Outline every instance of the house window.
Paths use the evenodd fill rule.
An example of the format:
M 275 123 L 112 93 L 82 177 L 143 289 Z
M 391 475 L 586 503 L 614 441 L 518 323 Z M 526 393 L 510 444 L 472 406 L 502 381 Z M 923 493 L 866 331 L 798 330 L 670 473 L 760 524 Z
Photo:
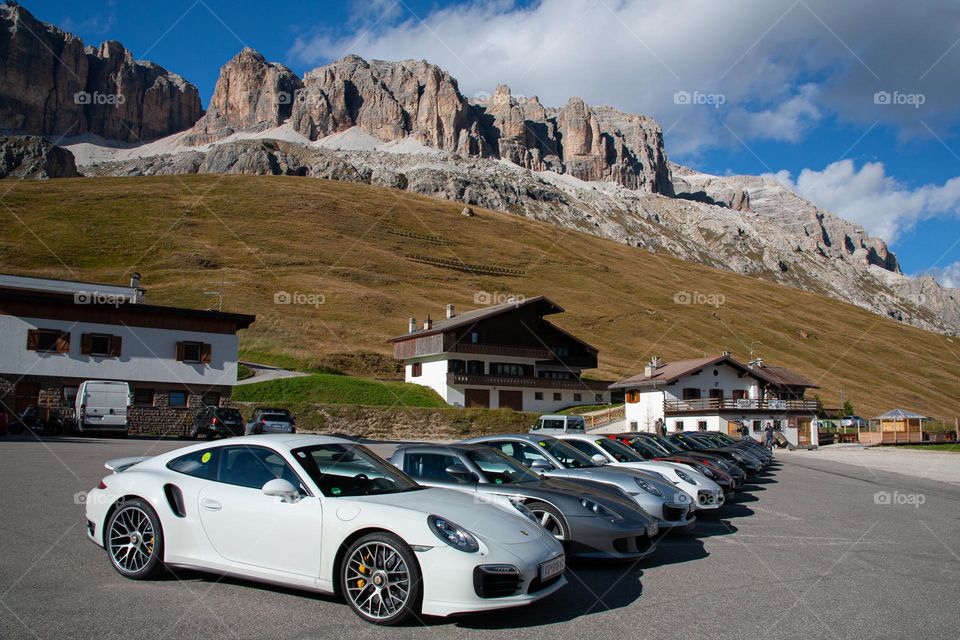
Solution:
M 422 362 L 414 362 L 411 367 L 411 377 L 418 377 L 422 376 Z
M 575 402 L 581 402 L 582 400 L 582 394 L 578 393 L 573 393 L 573 398 Z
M 674 423 L 674 430 L 678 432 L 680 432 L 684 430 L 684 422 L 681 420 L 676 420 Z
M 712 399 L 723 399 L 723 390 L 718 388 L 713 388 L 709 390 L 709 397 Z
M 595 394 L 595 402 L 598 403 L 602 403 L 603 401 L 603 394 Z
M 544 396 L 543 392 L 535 392 L 535 400 L 542 401 L 544 397 Z
M 482 375 L 485 373 L 485 369 L 484 362 L 479 360 L 471 360 L 467 362 L 467 373 L 471 375 Z
M 448 372 L 453 373 L 459 374 L 464 372 L 465 366 L 465 361 L 458 359 L 452 359 L 448 361 Z
M 168 403 L 170 407 L 186 407 L 188 396 L 186 391 L 169 391 Z
M 640 392 L 636 391 L 627 391 L 625 395 L 625 401 L 628 403 L 636 403 L 640 402 Z
M 564 346 L 557 346 L 552 348 L 554 355 L 559 358 L 564 358 L 569 356 L 569 349 Z
M 28 331 L 27 349 L 32 351 L 52 353 L 67 353 L 70 349 L 70 333 L 53 329 L 34 329 Z
M 115 336 L 107 334 L 81 334 L 81 354 L 97 357 L 119 357 L 121 353 L 122 338 L 119 336 Z
M 75 403 L 78 392 L 78 386 L 63 386 L 62 391 L 64 400 L 69 407 L 73 407 Z
M 760 432 L 762 429 L 762 421 L 758 420 L 754 420 L 752 423 L 752 428 L 754 432 Z
M 701 399 L 701 392 L 699 388 L 684 388 L 682 391 L 682 399 L 686 400 Z
M 133 402 L 135 406 L 153 406 L 154 400 L 154 390 L 147 388 L 135 388 L 133 395 Z
M 218 392 L 207 392 L 202 397 L 202 402 L 203 406 L 210 406 L 219 407 L 220 405 L 221 394 Z
M 519 377 L 525 375 L 525 368 L 523 364 L 505 363 L 491 363 L 491 375 L 498 375 Z
M 187 341 L 177 343 L 176 360 L 187 363 L 196 363 L 209 364 L 211 361 L 211 345 L 206 343 Z
M 561 401 L 562 399 L 562 393 L 556 391 L 553 395 L 553 400 L 556 401 Z
M 707 421 L 701 420 L 702 421 L 698 421 L 698 430 L 701 431 L 706 431 L 707 429 Z
M 747 391 L 742 389 L 736 389 L 732 391 L 732 397 L 735 401 L 738 400 L 743 400 L 747 399 Z
M 480 339 L 479 332 L 475 331 L 474 331 L 469 334 L 470 343 L 473 344 L 478 344 Z

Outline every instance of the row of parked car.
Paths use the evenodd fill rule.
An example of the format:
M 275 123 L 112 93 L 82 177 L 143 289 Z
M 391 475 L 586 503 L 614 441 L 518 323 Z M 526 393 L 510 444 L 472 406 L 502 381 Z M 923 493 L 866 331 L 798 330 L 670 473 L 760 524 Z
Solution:
M 192 428 L 189 435 L 192 439 L 205 438 L 209 440 L 218 437 L 230 437 L 246 435 L 257 435 L 273 433 L 282 433 L 291 434 L 296 432 L 295 417 L 288 409 L 273 407 L 256 407 L 249 421 L 245 421 L 240 411 L 236 408 L 216 406 L 205 406 L 194 415 Z
M 86 528 L 89 538 L 105 549 L 112 565 L 123 576 L 134 579 L 152 578 L 167 565 L 195 568 L 341 596 L 362 619 L 378 624 L 395 624 L 415 614 L 443 616 L 523 605 L 548 596 L 564 586 L 567 558 L 635 560 L 650 554 L 661 535 L 691 529 L 699 514 L 721 509 L 751 476 L 764 472 L 773 455 L 751 439 L 735 440 L 721 433 L 679 433 L 666 436 L 645 433 L 591 434 L 579 432 L 491 435 L 451 444 L 401 444 L 387 462 L 356 441 L 328 436 L 267 434 L 199 443 L 154 457 L 125 458 L 106 462 L 111 474 L 87 495 Z

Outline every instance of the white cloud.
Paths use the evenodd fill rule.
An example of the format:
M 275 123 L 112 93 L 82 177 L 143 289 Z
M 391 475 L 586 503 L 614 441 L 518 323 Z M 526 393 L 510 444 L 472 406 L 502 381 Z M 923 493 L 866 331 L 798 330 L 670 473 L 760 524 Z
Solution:
M 960 288 L 960 262 L 955 262 L 945 267 L 929 269 L 924 275 L 930 275 L 937 279 L 943 287 L 954 288 Z
M 887 175 L 882 162 L 867 163 L 858 169 L 851 160 L 847 159 L 830 164 L 822 170 L 803 169 L 795 180 L 788 171 L 767 174 L 817 205 L 851 221 L 861 224 L 871 235 L 880 237 L 892 244 L 912 229 L 918 221 L 939 216 L 957 216 L 960 212 L 960 177 L 952 178 L 941 185 L 929 184 L 911 189 Z
M 319 65 L 349 53 L 388 60 L 425 58 L 451 71 L 466 95 L 493 90 L 498 83 L 508 83 L 517 94 L 538 95 L 546 105 L 560 106 L 575 94 L 594 104 L 608 104 L 629 111 L 654 115 L 665 128 L 672 155 L 681 156 L 721 144 L 739 144 L 737 138 L 795 142 L 827 112 L 837 113 L 841 121 L 870 125 L 879 121 L 928 136 L 924 122 L 940 133 L 960 116 L 955 107 L 960 98 L 960 47 L 951 50 L 960 16 L 960 5 L 934 0 L 915 0 L 911 3 L 862 0 L 772 0 L 761 2 L 750 0 L 550 0 L 523 3 L 511 0 L 475 0 L 414 16 L 405 4 L 376 0 L 377 11 L 366 10 L 348 33 L 319 32 L 297 39 L 288 53 L 292 65 Z M 874 92 L 924 93 L 923 107 L 874 103 Z M 672 98 L 677 91 L 723 95 L 722 106 L 676 104 Z M 389 14 L 381 20 L 377 14 L 381 8 Z

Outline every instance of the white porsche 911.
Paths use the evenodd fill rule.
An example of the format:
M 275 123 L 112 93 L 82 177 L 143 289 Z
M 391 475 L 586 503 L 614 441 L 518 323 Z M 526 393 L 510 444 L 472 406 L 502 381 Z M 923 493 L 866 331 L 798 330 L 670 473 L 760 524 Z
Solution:
M 482 503 L 461 492 L 423 487 L 361 445 L 340 438 L 275 434 L 198 444 L 148 458 L 110 460 L 105 467 L 113 472 L 87 495 L 86 512 L 88 538 L 105 549 L 112 566 L 127 579 L 155 577 L 165 566 L 197 569 L 342 596 L 362 619 L 379 624 L 396 624 L 416 612 L 438 616 L 524 605 L 550 595 L 564 585 L 565 556 L 558 540 L 509 506 Z

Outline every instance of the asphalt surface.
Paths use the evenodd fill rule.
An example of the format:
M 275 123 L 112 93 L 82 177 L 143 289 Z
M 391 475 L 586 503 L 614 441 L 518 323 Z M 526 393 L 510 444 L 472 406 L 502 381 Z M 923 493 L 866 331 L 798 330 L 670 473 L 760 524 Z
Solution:
M 843 464 L 800 453 L 780 456 L 779 468 L 752 485 L 739 501 L 715 515 L 702 517 L 691 534 L 664 538 L 653 555 L 634 565 L 575 566 L 568 574 L 570 585 L 552 597 L 526 608 L 447 619 L 433 619 L 399 628 L 379 628 L 362 622 L 343 604 L 330 598 L 196 573 L 149 582 L 126 581 L 113 571 L 103 551 L 84 538 L 82 505 L 75 499 L 105 475 L 102 465 L 106 458 L 162 452 L 183 445 L 177 441 L 68 439 L 38 441 L 0 437 L 0 638 L 383 638 L 536 638 L 615 640 L 621 638 L 957 638 L 956 614 L 960 576 L 960 486 Z

